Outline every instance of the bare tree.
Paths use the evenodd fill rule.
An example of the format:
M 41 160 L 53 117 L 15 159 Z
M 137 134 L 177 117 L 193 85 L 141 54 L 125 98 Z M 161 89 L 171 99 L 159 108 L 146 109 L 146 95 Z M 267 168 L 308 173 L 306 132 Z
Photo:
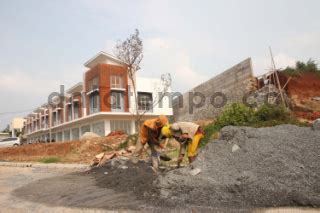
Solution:
M 135 120 L 136 130 L 139 130 L 139 124 L 142 118 L 148 110 L 139 110 L 137 92 L 135 77 L 136 72 L 140 69 L 140 64 L 143 58 L 143 42 L 139 36 L 139 32 L 136 28 L 134 34 L 131 34 L 129 38 L 124 41 L 118 43 L 115 48 L 115 54 L 117 58 L 123 61 L 128 64 L 128 75 L 132 85 L 133 89 L 135 104 L 135 108 L 134 112 Z M 169 87 L 171 86 L 171 77 L 169 73 L 161 75 L 161 84 L 157 88 L 153 88 L 160 94 L 162 92 L 167 92 Z M 153 108 L 157 104 L 162 100 L 164 96 L 158 96 L 160 97 L 155 97 L 154 101 L 151 104 Z
M 139 30 L 137 29 L 136 28 L 134 34 L 131 34 L 130 37 L 125 40 L 126 41 L 118 42 L 118 43 L 115 48 L 115 53 L 118 58 L 128 64 L 128 75 L 132 85 L 133 89 L 134 96 L 135 102 L 135 115 L 136 119 L 135 120 L 136 128 L 139 128 L 139 124 L 141 117 L 138 108 L 137 91 L 136 87 L 135 76 L 136 72 L 140 69 L 140 64 L 143 58 L 143 44 L 141 39 L 139 36 Z

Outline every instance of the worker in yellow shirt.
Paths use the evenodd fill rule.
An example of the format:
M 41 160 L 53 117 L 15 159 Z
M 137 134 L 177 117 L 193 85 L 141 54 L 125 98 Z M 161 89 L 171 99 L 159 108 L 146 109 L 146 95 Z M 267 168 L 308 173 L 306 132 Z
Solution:
M 187 150 L 188 157 L 189 163 L 191 163 L 195 160 L 197 153 L 198 146 L 201 140 L 204 136 L 204 132 L 200 126 L 194 123 L 190 122 L 178 122 L 171 125 L 166 125 L 161 129 L 162 136 L 169 138 L 174 137 L 180 144 L 179 156 L 178 158 L 177 167 L 180 167 L 180 165 L 184 157 L 186 150 Z

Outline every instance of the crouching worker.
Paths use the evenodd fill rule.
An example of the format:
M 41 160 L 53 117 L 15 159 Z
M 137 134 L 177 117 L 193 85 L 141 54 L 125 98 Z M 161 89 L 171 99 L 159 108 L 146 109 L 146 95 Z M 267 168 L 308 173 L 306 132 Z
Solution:
M 180 167 L 180 165 L 183 160 L 186 150 L 187 150 L 188 157 L 189 163 L 191 163 L 195 160 L 197 153 L 198 146 L 200 142 L 200 141 L 204 136 L 204 132 L 200 126 L 194 123 L 190 122 L 178 122 L 171 125 L 167 125 L 163 127 L 161 131 L 162 135 L 163 136 L 168 138 L 172 137 L 176 139 L 180 144 L 179 156 L 178 158 L 177 167 Z
M 157 146 L 161 148 L 163 148 L 162 144 L 161 144 L 159 139 L 161 132 L 162 127 L 168 124 L 168 120 L 166 116 L 160 115 L 158 118 L 146 120 L 143 124 L 140 129 L 139 135 L 139 139 L 137 143 L 137 146 L 134 152 L 134 156 L 136 157 L 140 156 L 144 148 L 145 144 L 148 144 L 151 150 L 151 153 L 152 165 L 155 170 L 157 170 L 159 166 L 159 154 L 155 148 L 155 146 Z

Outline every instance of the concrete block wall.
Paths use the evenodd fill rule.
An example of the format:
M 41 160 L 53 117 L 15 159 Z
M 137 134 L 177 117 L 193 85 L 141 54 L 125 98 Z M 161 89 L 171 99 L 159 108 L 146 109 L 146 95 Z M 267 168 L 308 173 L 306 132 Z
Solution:
M 199 85 L 183 95 L 183 104 L 179 103 L 179 99 L 175 98 L 173 101 L 173 105 L 174 121 L 192 121 L 213 119 L 220 113 L 223 108 L 217 105 L 222 105 L 222 100 L 221 96 L 215 98 L 214 105 L 211 102 L 212 96 L 218 92 L 220 92 L 224 94 L 226 98 L 226 102 L 224 105 L 236 102 L 241 102 L 243 97 L 248 91 L 248 85 L 253 77 L 251 58 L 249 58 L 243 61 L 220 74 Z M 204 102 L 201 107 L 193 106 L 189 105 L 195 105 L 201 101 L 202 99 Z M 195 92 L 201 93 L 205 98 L 197 96 Z M 190 100 L 194 102 L 196 104 L 189 104 Z M 193 95 L 193 99 L 190 95 L 191 92 Z

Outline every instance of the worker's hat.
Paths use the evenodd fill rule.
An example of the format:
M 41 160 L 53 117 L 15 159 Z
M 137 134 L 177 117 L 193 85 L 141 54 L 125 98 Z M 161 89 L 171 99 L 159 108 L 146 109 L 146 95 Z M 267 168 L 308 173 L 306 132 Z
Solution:
M 168 119 L 166 116 L 162 115 L 161 115 L 157 118 L 156 123 L 157 128 L 158 127 L 162 127 L 168 124 Z
M 163 126 L 161 130 L 162 137 L 163 136 L 167 138 L 173 137 L 172 136 L 170 128 L 170 125 L 168 124 L 164 126 Z

